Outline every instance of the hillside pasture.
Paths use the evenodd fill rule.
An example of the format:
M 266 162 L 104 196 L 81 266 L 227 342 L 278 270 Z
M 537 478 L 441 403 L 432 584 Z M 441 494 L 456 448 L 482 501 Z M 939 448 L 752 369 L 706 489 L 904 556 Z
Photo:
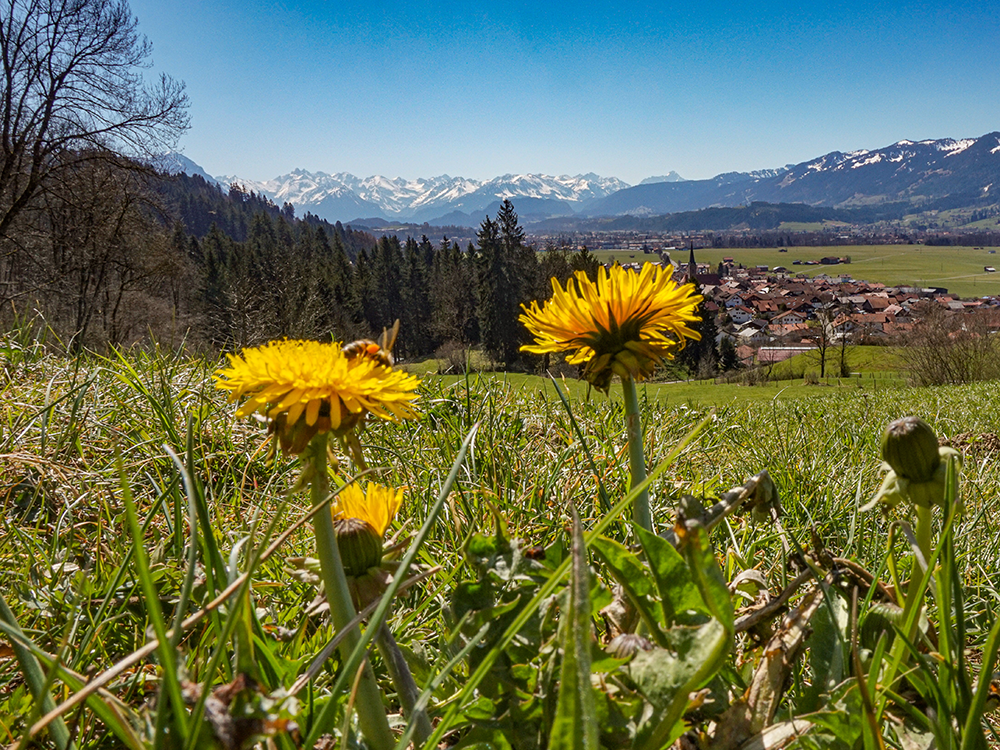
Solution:
M 952 247 L 916 245 L 862 245 L 864 246 L 788 247 L 782 253 L 779 248 L 696 248 L 695 253 L 697 262 L 711 264 L 713 272 L 724 257 L 732 257 L 736 263 L 748 267 L 765 264 L 770 268 L 785 266 L 792 275 L 802 274 L 812 277 L 825 273 L 831 276 L 850 275 L 853 279 L 878 282 L 888 285 L 936 286 L 946 288 L 949 294 L 964 298 L 971 298 L 1000 294 L 1000 273 L 984 272 L 984 266 L 998 266 L 1000 254 L 989 254 L 998 248 Z M 617 261 L 621 263 L 655 261 L 658 255 L 629 251 L 598 251 L 594 254 L 603 262 Z M 851 257 L 851 264 L 801 266 L 793 265 L 793 261 L 817 261 L 826 256 Z M 687 262 L 688 250 L 680 249 L 672 253 L 672 259 L 683 264 Z
M 906 382 L 898 352 L 894 347 L 868 346 L 849 346 L 846 352 L 846 362 L 851 375 L 845 378 L 829 377 L 819 380 L 819 360 L 817 351 L 807 351 L 774 365 L 767 374 L 767 381 L 752 385 L 712 380 L 686 380 L 671 382 L 646 382 L 640 385 L 640 398 L 649 403 L 679 403 L 694 406 L 721 406 L 736 403 L 817 398 L 902 387 Z M 419 362 L 402 364 L 404 369 L 446 389 L 464 387 L 467 381 L 472 388 L 491 387 L 502 384 L 516 392 L 537 394 L 538 398 L 559 399 L 551 378 L 547 375 L 482 371 L 468 374 L 442 374 L 449 365 L 443 360 L 430 358 Z M 574 377 L 560 377 L 555 379 L 563 393 L 576 402 L 611 400 L 622 401 L 616 385 L 608 397 L 588 387 L 587 383 Z M 832 347 L 827 354 L 827 372 L 834 373 L 839 363 L 840 350 Z M 486 368 L 488 364 L 479 352 L 473 352 L 471 362 L 473 369 Z

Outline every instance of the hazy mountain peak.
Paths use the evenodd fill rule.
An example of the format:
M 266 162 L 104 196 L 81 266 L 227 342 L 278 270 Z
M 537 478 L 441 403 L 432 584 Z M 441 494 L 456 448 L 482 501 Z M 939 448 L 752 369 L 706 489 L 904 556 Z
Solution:
M 654 176 L 648 177 L 642 180 L 639 184 L 652 184 L 663 183 L 682 182 L 686 180 L 676 172 L 672 170 L 667 175 Z
M 201 167 L 183 154 L 177 151 L 169 151 L 153 159 L 152 166 L 157 169 L 168 174 L 174 175 L 182 172 L 192 176 L 196 175 L 201 177 L 211 184 L 218 184 L 217 179 L 211 176 Z

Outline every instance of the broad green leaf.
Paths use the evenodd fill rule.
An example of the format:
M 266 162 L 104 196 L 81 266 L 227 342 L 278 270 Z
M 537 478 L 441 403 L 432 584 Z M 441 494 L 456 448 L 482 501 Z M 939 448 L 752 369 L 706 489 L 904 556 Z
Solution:
M 723 624 L 731 639 L 734 627 L 734 615 L 731 597 L 723 575 L 710 542 L 708 531 L 701 524 L 692 524 L 684 532 L 683 554 L 687 562 L 693 579 L 709 612 Z
M 821 708 L 821 697 L 828 693 L 844 679 L 846 667 L 844 645 L 847 639 L 847 628 L 849 624 L 849 614 L 846 602 L 834 589 L 827 587 L 825 605 L 820 607 L 810 621 L 813 631 L 808 641 L 810 649 L 810 666 L 813 672 L 813 684 L 804 697 L 801 711 L 810 712 Z
M 664 539 L 640 527 L 633 529 L 637 534 L 644 551 L 660 594 L 664 626 L 669 627 L 675 624 L 693 624 L 684 614 L 691 611 L 707 615 L 711 614 L 695 584 L 690 571 L 681 554 L 674 546 Z
M 828 730 L 843 744 L 833 745 L 838 748 L 842 747 L 851 748 L 859 746 L 864 730 L 864 709 L 854 679 L 843 682 L 836 691 L 840 696 L 836 702 L 829 705 L 828 709 L 817 713 L 809 714 L 806 718 L 818 726 Z
M 902 747 L 908 750 L 934 750 L 938 745 L 934 732 L 924 727 L 916 726 L 908 717 L 895 725 L 895 731 Z
M 590 546 L 606 563 L 617 580 L 635 597 L 651 597 L 655 592 L 653 585 L 649 578 L 648 573 L 638 556 L 629 551 L 624 545 L 607 537 L 601 536 L 593 540 Z
M 637 557 L 621 544 L 605 537 L 596 537 L 589 546 L 602 558 L 610 572 L 626 592 L 630 601 L 635 605 L 650 631 L 651 636 L 662 646 L 667 645 L 663 635 L 657 610 L 651 597 L 655 592 L 648 570 Z
M 710 544 L 707 531 L 699 524 L 692 524 L 678 530 L 684 557 L 693 580 L 713 619 L 698 628 L 674 627 L 667 632 L 673 649 L 659 649 L 637 653 L 627 670 L 639 689 L 655 707 L 652 717 L 639 728 L 634 743 L 635 750 L 655 750 L 664 746 L 683 731 L 682 718 L 690 692 L 704 687 L 722 667 L 732 648 L 734 633 L 734 619 L 731 599 L 723 576 Z
M 682 717 L 687 704 L 689 693 L 704 686 L 718 670 L 728 652 L 730 633 L 718 620 L 713 619 L 705 625 L 695 628 L 673 628 L 670 634 L 676 645 L 676 650 L 657 648 L 650 651 L 638 651 L 626 670 L 638 689 L 654 707 L 652 718 L 639 727 L 634 746 L 643 750 L 663 747 L 683 731 Z
M 501 546 L 497 537 L 476 532 L 466 542 L 464 553 L 467 561 L 481 572 L 485 572 L 492 564 L 496 556 L 504 551 L 505 545 Z
M 460 620 L 469 610 L 481 610 L 493 605 L 493 586 L 490 581 L 483 582 L 461 582 L 456 588 L 452 596 L 453 613 L 456 620 Z
M 684 701 L 688 693 L 703 686 L 714 673 L 705 676 L 703 684 L 692 684 L 700 678 L 703 666 L 715 658 L 716 653 L 725 642 L 726 631 L 718 621 L 713 620 L 699 627 L 672 629 L 677 650 L 658 648 L 648 651 L 638 651 L 625 670 L 645 697 L 660 711 L 665 710 L 676 700 L 682 691 Z
M 53 710 L 54 704 L 48 690 L 50 685 L 31 650 L 16 639 L 12 639 L 14 652 L 25 679 L 36 702 L 41 702 L 44 712 Z M 58 717 L 49 724 L 49 730 L 57 746 L 61 750 L 71 746 L 70 734 L 61 717 Z M 9 627 L 11 632 L 20 638 L 28 640 L 21 629 L 13 613 L 0 595 L 0 620 Z
M 512 750 L 512 746 L 502 730 L 496 727 L 476 727 L 455 746 L 452 750 Z
M 482 576 L 505 561 L 506 565 L 500 565 L 505 569 L 511 567 L 510 560 L 501 560 L 505 557 L 510 557 L 513 550 L 509 536 L 507 523 L 495 507 L 490 506 L 495 520 L 495 532 L 491 535 L 487 535 L 477 532 L 471 535 L 467 541 L 463 551 L 467 560 Z
M 590 649 L 591 635 L 589 588 L 589 576 L 586 551 L 581 526 L 575 507 L 572 507 L 573 532 L 572 563 L 568 610 L 565 614 L 562 630 L 561 644 L 563 653 L 557 706 L 549 738 L 549 750 L 597 750 L 599 733 L 592 686 L 590 681 L 591 669 Z

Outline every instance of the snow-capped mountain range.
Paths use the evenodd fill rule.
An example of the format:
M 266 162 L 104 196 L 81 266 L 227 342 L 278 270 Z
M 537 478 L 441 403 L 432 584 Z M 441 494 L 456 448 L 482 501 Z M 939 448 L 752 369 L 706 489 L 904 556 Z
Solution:
M 360 217 L 375 217 L 420 222 L 440 219 L 452 214 L 478 214 L 506 198 L 519 198 L 525 215 L 572 215 L 589 203 L 630 186 L 617 178 L 604 178 L 594 174 L 572 176 L 524 175 L 505 175 L 485 182 L 447 175 L 411 180 L 378 176 L 360 178 L 348 173 L 329 174 L 296 169 L 290 173 L 264 182 L 253 181 L 229 175 L 214 178 L 222 185 L 237 183 L 248 189 L 265 194 L 277 204 L 290 203 L 301 213 L 308 211 L 328 220 L 347 220 Z
M 993 132 L 974 139 L 904 140 L 878 150 L 835 151 L 808 161 L 778 169 L 746 173 L 725 173 L 710 179 L 639 185 L 617 192 L 588 206 L 588 215 L 660 215 L 715 206 L 732 207 L 756 201 L 774 203 L 795 203 L 842 208 L 892 202 L 904 202 L 918 206 L 944 198 L 951 198 L 965 206 L 991 199 L 994 185 L 1000 186 L 1000 132 Z
M 538 174 L 506 175 L 483 181 L 445 175 L 411 180 L 378 176 L 362 178 L 346 173 L 328 174 L 297 169 L 285 175 L 262 182 L 229 175 L 212 178 L 187 157 L 174 153 L 164 156 L 158 166 L 169 172 L 184 172 L 217 182 L 225 189 L 233 182 L 263 194 L 278 204 L 291 203 L 300 216 L 308 212 L 331 221 L 351 222 L 362 218 L 477 227 L 486 213 L 493 213 L 504 198 L 510 198 L 525 223 L 546 218 L 564 216 L 658 215 L 715 206 L 736 206 L 754 201 L 838 207 L 897 201 L 918 204 L 947 197 L 957 197 L 970 203 L 991 199 L 993 185 L 1000 185 L 1000 131 L 974 138 L 913 141 L 903 140 L 881 149 L 829 153 L 806 162 L 775 169 L 721 174 L 707 180 L 685 180 L 675 173 L 648 178 L 634 187 L 616 178 L 595 175 L 553 176 Z

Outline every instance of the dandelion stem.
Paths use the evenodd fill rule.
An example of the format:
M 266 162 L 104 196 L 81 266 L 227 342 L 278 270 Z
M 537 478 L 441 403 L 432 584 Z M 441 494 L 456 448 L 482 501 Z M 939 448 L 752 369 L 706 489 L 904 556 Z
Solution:
M 334 627 L 340 632 L 356 616 L 335 536 L 332 513 L 320 511 L 313 519 L 318 556 L 327 599 Z M 371 750 L 391 750 L 395 744 L 384 709 L 381 694 L 370 665 L 366 660 L 358 687 L 355 704 L 362 732 Z M 312 439 L 305 455 L 306 460 L 312 462 L 311 499 L 314 506 L 324 501 L 329 493 L 329 481 L 327 473 L 327 433 L 321 433 Z M 360 628 L 356 625 L 340 644 L 341 658 L 347 661 L 361 637 Z
M 927 564 L 930 564 L 932 549 L 931 545 L 932 517 L 931 508 L 922 506 L 914 503 L 913 507 L 917 515 L 916 530 L 915 530 L 917 545 Z M 922 572 L 919 565 L 915 559 L 906 598 L 907 606 L 920 606 L 922 599 L 921 582 Z M 913 632 L 909 633 L 908 637 L 912 639 L 916 633 L 916 627 Z
M 425 710 L 416 708 L 420 693 L 404 656 L 387 625 L 383 624 L 376 635 L 376 644 L 395 687 L 406 718 L 414 727 L 412 737 L 416 747 L 421 747 L 430 735 L 432 731 L 429 719 Z
M 643 445 L 643 433 L 639 410 L 635 381 L 630 377 L 624 377 L 622 381 L 625 407 L 630 466 L 631 482 L 630 487 L 634 487 L 644 481 L 646 477 L 646 469 Z M 644 490 L 636 497 L 633 507 L 633 521 L 636 525 L 652 532 L 648 490 Z

